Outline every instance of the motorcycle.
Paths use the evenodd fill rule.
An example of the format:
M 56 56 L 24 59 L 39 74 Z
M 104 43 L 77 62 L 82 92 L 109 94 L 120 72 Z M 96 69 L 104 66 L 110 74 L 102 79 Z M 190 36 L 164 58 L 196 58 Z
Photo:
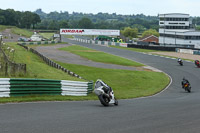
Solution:
M 98 97 L 102 105 L 107 106 L 109 106 L 109 104 L 113 104 L 117 106 L 118 104 L 118 102 L 114 95 L 114 93 L 112 89 L 112 88 L 102 81 L 103 80 L 98 79 L 95 84 L 95 87 L 94 92 Z
M 183 66 L 183 61 L 181 60 L 176 61 L 178 62 L 180 66 Z
M 198 60 L 195 60 L 195 64 L 199 69 L 200 65 L 200 64 Z
M 185 83 L 183 86 L 183 87 L 185 90 L 186 91 L 190 93 L 191 91 L 191 87 L 189 83 Z

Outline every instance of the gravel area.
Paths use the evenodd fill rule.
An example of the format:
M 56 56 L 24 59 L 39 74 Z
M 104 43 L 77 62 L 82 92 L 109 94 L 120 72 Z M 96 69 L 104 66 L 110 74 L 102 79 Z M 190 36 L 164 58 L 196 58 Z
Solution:
M 4 36 L 3 41 L 6 42 L 17 42 L 19 37 L 21 36 L 11 33 L 11 29 L 7 29 L 1 32 L 3 35 Z

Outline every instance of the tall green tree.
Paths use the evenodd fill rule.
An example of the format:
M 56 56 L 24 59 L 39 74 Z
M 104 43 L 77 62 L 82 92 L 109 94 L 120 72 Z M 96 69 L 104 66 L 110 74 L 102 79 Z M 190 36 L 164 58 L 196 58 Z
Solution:
M 32 14 L 32 25 L 34 30 L 35 28 L 35 26 L 36 24 L 41 22 L 41 20 L 39 16 L 40 15 L 34 14 Z
M 59 21 L 59 28 L 69 28 L 69 25 L 67 20 L 63 20 Z
M 136 38 L 138 33 L 138 29 L 136 28 L 126 27 L 125 29 L 120 32 L 126 37 L 132 38 Z
M 151 29 L 144 31 L 142 35 L 142 37 L 150 35 L 153 35 L 158 37 L 159 35 L 159 33 L 154 29 Z
M 94 28 L 94 24 L 92 22 L 89 18 L 82 18 L 78 23 L 78 28 L 81 28 L 90 29 Z

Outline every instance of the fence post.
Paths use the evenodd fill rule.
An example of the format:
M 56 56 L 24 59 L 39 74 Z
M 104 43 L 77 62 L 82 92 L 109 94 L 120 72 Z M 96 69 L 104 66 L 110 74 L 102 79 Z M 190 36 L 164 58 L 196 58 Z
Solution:
M 8 65 L 6 61 L 5 66 L 5 76 L 8 76 Z

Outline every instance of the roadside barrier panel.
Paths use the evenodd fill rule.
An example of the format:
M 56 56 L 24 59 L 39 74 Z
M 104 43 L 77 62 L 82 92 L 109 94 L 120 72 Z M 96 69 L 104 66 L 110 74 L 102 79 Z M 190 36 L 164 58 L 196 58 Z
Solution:
M 59 41 L 40 41 L 38 42 L 19 42 L 17 43 L 23 45 L 27 45 L 40 44 L 53 44 L 61 42 Z
M 128 47 L 128 44 L 126 43 L 119 43 L 106 41 L 102 41 L 94 40 L 96 41 L 92 40 L 88 40 L 75 38 L 76 41 L 88 43 L 102 45 L 107 45 L 105 46 L 111 45 L 115 46 Z
M 77 81 L 63 80 L 59 80 L 39 79 L 16 79 L 4 78 L 0 78 L 0 97 L 20 96 L 35 95 L 60 95 L 79 96 L 86 96 L 93 91 L 93 83 L 92 81 L 86 82 Z

